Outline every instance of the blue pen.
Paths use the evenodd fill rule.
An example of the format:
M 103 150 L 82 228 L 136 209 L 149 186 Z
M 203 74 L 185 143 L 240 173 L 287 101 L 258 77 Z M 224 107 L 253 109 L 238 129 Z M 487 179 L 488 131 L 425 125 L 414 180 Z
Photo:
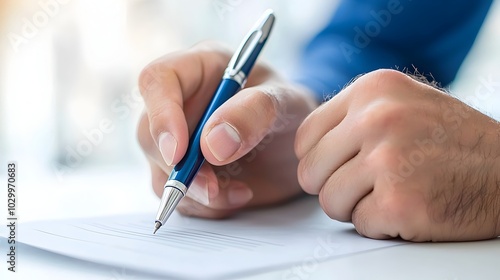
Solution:
M 204 126 L 214 111 L 243 87 L 251 70 L 271 31 L 275 18 L 272 10 L 267 10 L 252 29 L 243 41 L 238 50 L 231 59 L 225 71 L 221 81 L 210 103 L 205 111 L 192 135 L 187 151 L 183 158 L 173 169 L 165 185 L 159 209 L 156 217 L 154 233 L 164 224 L 172 213 L 179 202 L 186 194 L 191 183 L 205 160 L 201 152 L 200 143 L 201 134 Z

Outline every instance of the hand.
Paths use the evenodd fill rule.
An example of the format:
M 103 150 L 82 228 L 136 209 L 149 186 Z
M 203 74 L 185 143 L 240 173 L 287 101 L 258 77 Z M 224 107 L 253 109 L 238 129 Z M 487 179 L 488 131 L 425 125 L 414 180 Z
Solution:
M 289 200 L 303 193 L 297 181 L 296 173 L 298 162 L 293 151 L 294 139 L 296 130 L 302 121 L 317 105 L 311 95 L 299 87 L 285 84 L 267 67 L 257 62 L 250 75 L 246 87 L 216 110 L 204 127 L 201 142 L 201 149 L 206 160 L 182 201 L 177 208 L 182 214 L 211 218 L 219 218 L 226 217 L 245 207 L 275 204 Z M 139 141 L 149 161 L 151 167 L 153 190 L 161 197 L 164 185 L 173 166 L 181 160 L 187 149 L 189 137 L 205 109 L 221 78 L 232 54 L 218 45 L 204 43 L 189 50 L 170 54 L 153 62 L 144 69 L 139 80 L 140 86 L 146 109 L 139 123 L 138 134 Z
M 315 110 L 298 129 L 295 150 L 300 161 L 298 171 L 299 182 L 305 191 L 311 194 L 319 194 L 320 205 L 331 218 L 345 222 L 352 222 L 360 234 L 372 238 L 381 239 L 401 236 L 405 240 L 426 241 L 480 240 L 500 236 L 500 124 L 445 93 L 396 71 L 380 70 L 362 76 L 332 99 Z

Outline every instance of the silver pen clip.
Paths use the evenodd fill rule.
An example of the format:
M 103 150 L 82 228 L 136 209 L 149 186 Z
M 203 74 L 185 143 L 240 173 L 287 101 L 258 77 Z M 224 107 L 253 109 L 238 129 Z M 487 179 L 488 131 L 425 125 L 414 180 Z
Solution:
M 244 73 L 242 69 L 246 64 L 258 46 L 264 42 L 268 37 L 272 28 L 275 18 L 273 11 L 269 9 L 261 17 L 256 24 L 247 35 L 240 46 L 231 59 L 225 71 L 223 78 L 231 79 L 239 83 L 242 88 L 246 81 L 246 77 L 248 73 Z

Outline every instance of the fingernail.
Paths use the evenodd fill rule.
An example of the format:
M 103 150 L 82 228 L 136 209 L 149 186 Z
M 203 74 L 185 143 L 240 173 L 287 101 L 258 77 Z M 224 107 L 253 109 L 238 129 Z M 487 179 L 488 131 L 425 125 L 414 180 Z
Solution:
M 223 123 L 219 124 L 211 129 L 207 136 L 207 144 L 209 149 L 218 161 L 223 161 L 230 157 L 240 148 L 241 144 L 241 140 L 239 135 L 237 131 L 231 126 L 227 123 Z
M 228 200 L 231 205 L 233 205 L 237 206 L 242 205 L 248 202 L 253 197 L 253 193 L 249 188 L 245 187 L 233 187 L 228 190 Z
M 198 175 L 192 183 L 187 192 L 186 195 L 187 196 L 203 205 L 209 205 L 208 182 L 206 177 L 202 175 Z
M 167 132 L 163 132 L 159 137 L 159 149 L 162 156 L 165 162 L 170 166 L 172 165 L 177 146 L 177 141 L 171 133 Z

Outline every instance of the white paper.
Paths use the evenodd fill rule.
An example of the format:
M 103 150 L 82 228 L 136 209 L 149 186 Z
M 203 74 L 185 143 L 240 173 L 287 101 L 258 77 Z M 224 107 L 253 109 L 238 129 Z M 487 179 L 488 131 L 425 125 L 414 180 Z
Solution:
M 240 276 L 280 268 L 286 268 L 282 279 L 301 279 L 294 276 L 298 271 L 313 267 L 327 259 L 353 253 L 397 245 L 405 243 L 394 241 L 380 241 L 363 238 L 356 233 L 352 225 L 336 222 L 329 219 L 318 206 L 317 199 L 307 198 L 276 208 L 264 209 L 243 213 L 233 218 L 225 220 L 208 220 L 184 217 L 174 213 L 168 222 L 153 236 L 154 213 L 69 220 L 36 222 L 19 225 L 18 241 L 42 249 L 83 260 L 171 277 L 191 279 L 217 279 Z

